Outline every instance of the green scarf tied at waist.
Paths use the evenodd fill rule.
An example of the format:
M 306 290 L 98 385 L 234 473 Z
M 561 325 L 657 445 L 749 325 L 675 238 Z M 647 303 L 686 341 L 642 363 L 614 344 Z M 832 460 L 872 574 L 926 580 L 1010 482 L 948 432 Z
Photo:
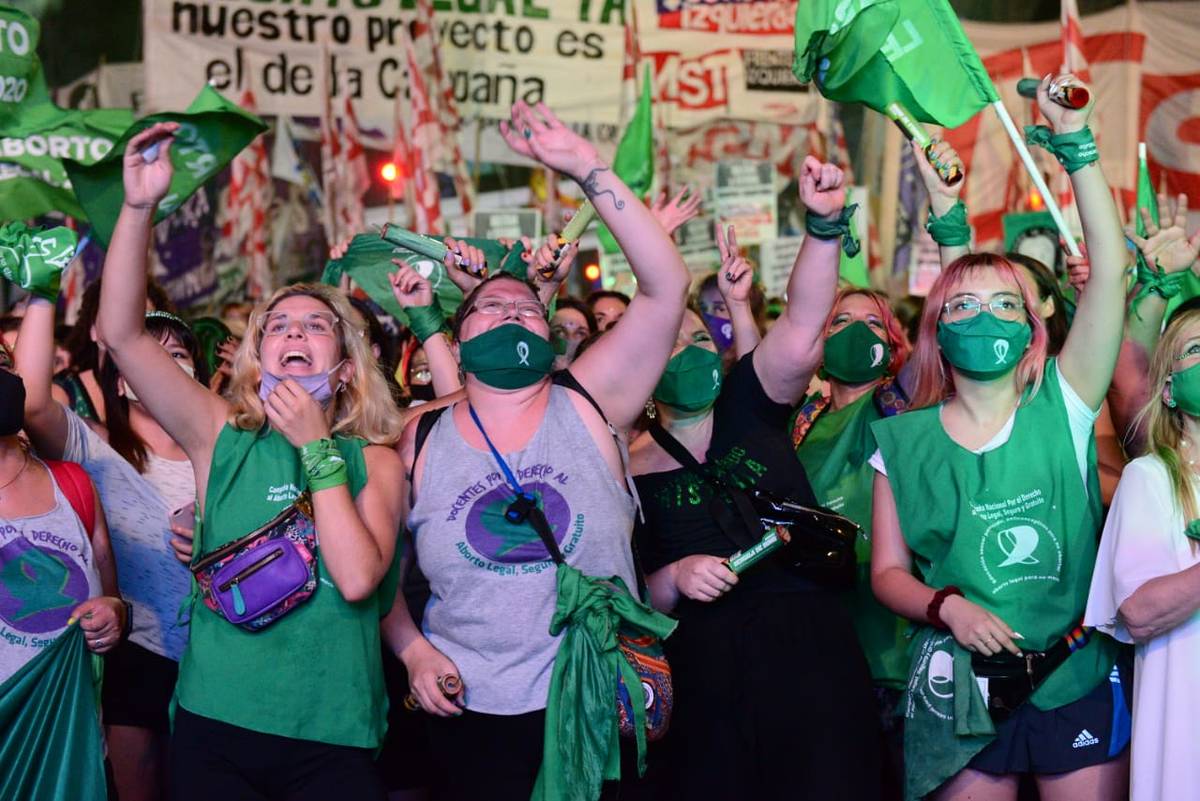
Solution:
M 85 648 L 83 631 L 74 624 L 0 686 L 0 799 L 106 799 L 106 793 L 96 674 L 99 659 L 92 659 Z
M 949 633 L 925 626 L 916 633 L 911 652 L 913 656 L 905 702 L 905 725 L 904 752 L 906 779 L 905 797 L 907 801 L 917 801 L 932 792 L 965 767 L 970 760 L 995 738 L 995 729 L 971 668 L 971 654 L 959 645 Z
M 54 302 L 59 294 L 61 274 L 73 258 L 77 244 L 76 234 L 68 228 L 60 227 L 39 231 L 13 220 L 0 227 L 0 275 L 36 296 Z
M 624 629 L 666 638 L 674 629 L 678 622 L 635 599 L 619 576 L 604 580 L 585 576 L 578 569 L 562 563 L 557 570 L 557 603 L 549 634 L 562 637 L 552 673 L 546 715 L 543 759 L 531 801 L 591 801 L 598 798 L 603 781 L 620 779 L 620 757 L 616 679 L 619 674 L 631 695 L 637 741 L 639 774 L 645 770 L 645 714 L 641 680 L 618 648 L 618 631 Z

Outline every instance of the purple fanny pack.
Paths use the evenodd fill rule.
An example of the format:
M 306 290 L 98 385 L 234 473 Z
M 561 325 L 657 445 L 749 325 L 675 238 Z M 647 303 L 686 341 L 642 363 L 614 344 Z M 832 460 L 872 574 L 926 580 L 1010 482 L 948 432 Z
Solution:
M 191 568 L 201 590 L 206 606 L 232 623 L 251 632 L 261 631 L 308 600 L 317 588 L 317 556 L 318 544 L 310 497 L 305 494 L 264 526 L 203 556 Z

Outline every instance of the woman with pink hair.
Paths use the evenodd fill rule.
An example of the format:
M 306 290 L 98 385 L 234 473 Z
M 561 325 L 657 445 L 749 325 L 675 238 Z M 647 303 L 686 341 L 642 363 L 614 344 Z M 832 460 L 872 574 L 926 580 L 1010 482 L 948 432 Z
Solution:
M 1034 774 L 1042 799 L 1118 799 L 1127 788 L 1129 717 L 1113 639 L 1081 628 L 1102 517 L 1092 425 L 1112 377 L 1122 337 L 1126 255 L 1116 211 L 1086 124 L 1092 108 L 1071 111 L 1048 101 L 1049 77 L 1039 88 L 1039 108 L 1055 130 L 1040 137 L 1070 172 L 1093 268 L 1067 340 L 1056 358 L 1047 358 L 1047 330 L 1037 311 L 1038 294 L 1024 272 L 1001 255 L 979 254 L 960 257 L 944 270 L 927 297 L 913 359 L 913 410 L 872 424 L 879 451 L 870 461 L 875 469 L 871 585 L 882 604 L 918 624 L 911 650 L 904 739 L 908 798 L 1015 800 L 1020 774 Z
M 858 568 L 854 591 L 846 594 L 856 630 L 868 662 L 881 722 L 892 757 L 885 760 L 885 785 L 897 788 L 904 776 L 900 755 L 900 729 L 894 716 L 908 675 L 906 621 L 881 605 L 870 590 L 871 522 L 872 488 L 875 472 L 867 461 L 876 449 L 869 427 L 875 421 L 907 409 L 907 398 L 896 377 L 908 358 L 910 345 L 885 296 L 868 288 L 846 287 L 838 292 L 824 329 L 824 352 L 820 375 L 828 382 L 829 394 L 815 393 L 800 403 L 792 422 L 792 441 L 819 504 L 854 519 L 863 529 L 856 546 Z

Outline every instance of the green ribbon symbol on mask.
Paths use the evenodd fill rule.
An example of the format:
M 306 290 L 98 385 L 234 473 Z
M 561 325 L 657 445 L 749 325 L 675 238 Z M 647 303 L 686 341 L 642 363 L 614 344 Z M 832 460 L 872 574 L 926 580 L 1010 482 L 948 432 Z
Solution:
M 528 361 L 530 350 L 528 343 L 523 341 L 517 343 L 517 353 L 520 365 L 529 366 L 529 361 Z
M 1008 354 L 1010 346 L 1008 341 L 1003 339 L 996 339 L 993 345 L 993 350 L 996 356 L 996 365 L 1003 365 Z

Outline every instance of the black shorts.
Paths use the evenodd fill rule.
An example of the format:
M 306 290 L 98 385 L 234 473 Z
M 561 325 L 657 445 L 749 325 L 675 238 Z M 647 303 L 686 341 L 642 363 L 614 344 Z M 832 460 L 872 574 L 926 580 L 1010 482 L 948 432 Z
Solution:
M 389 702 L 387 731 L 383 745 L 376 757 L 376 764 L 385 787 L 389 792 L 425 787 L 429 782 L 430 751 L 425 713 L 406 710 L 402 703 L 409 692 L 408 674 L 402 663 L 385 647 L 382 654 L 385 681 Z
M 997 738 L 967 763 L 969 768 L 993 774 L 1033 773 L 1038 774 L 1065 773 L 1106 762 L 1120 755 L 1128 745 L 1131 733 L 1131 693 L 1130 670 L 1122 657 L 1108 678 L 1086 695 L 1074 702 L 1051 710 L 1040 710 L 1031 703 L 1024 703 L 1012 716 L 996 726 Z
M 103 720 L 106 725 L 120 725 L 144 728 L 165 734 L 169 731 L 168 711 L 178 676 L 178 662 L 154 653 L 132 642 L 123 641 L 105 656 L 102 695 Z
M 169 758 L 169 798 L 173 801 L 335 801 L 385 801 L 386 794 L 376 772 L 372 750 L 297 739 L 257 732 L 191 713 L 180 706 L 176 711 Z

